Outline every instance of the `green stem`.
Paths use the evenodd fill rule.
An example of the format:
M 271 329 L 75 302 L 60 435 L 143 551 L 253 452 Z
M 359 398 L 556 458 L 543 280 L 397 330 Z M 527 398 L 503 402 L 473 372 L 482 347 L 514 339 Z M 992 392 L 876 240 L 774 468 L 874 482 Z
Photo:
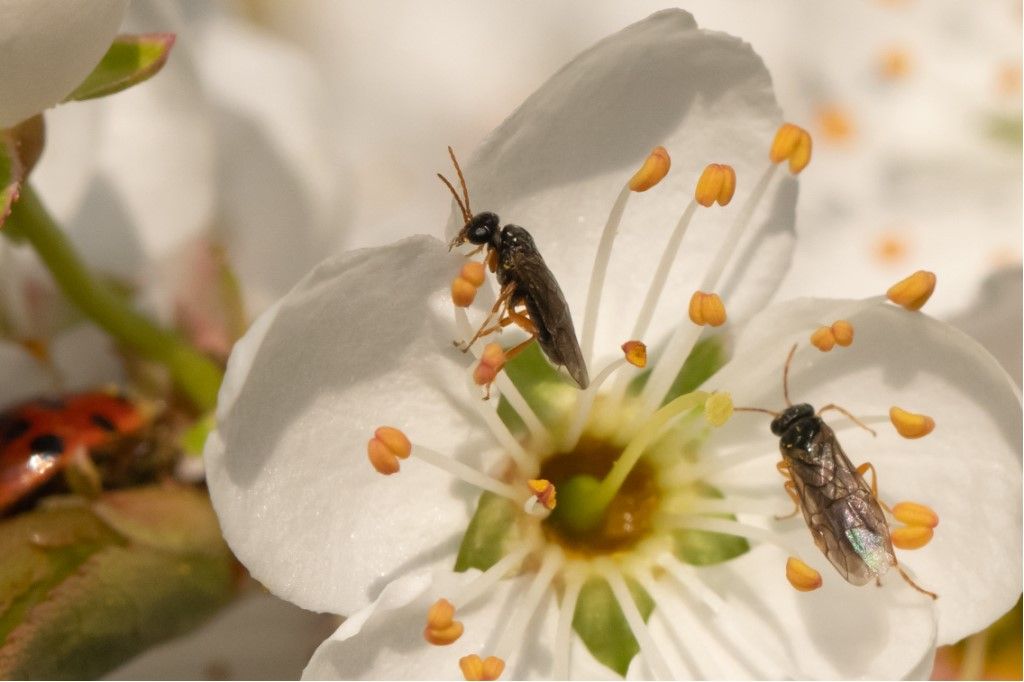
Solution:
M 560 518 L 574 531 L 583 532 L 594 528 L 602 519 L 609 505 L 618 493 L 632 469 L 653 440 L 660 436 L 665 425 L 671 420 L 704 404 L 708 397 L 707 392 L 695 391 L 672 400 L 657 411 L 644 423 L 616 461 L 608 475 L 599 482 L 592 477 L 583 475 L 572 478 L 558 490 L 559 503 L 556 508 L 560 513 Z
M 218 366 L 190 345 L 178 334 L 158 327 L 150 320 L 138 312 L 121 296 L 91 274 L 44 206 L 31 186 L 25 183 L 3 230 L 11 238 L 23 238 L 31 244 L 52 275 L 66 297 L 79 307 L 84 314 L 122 343 L 146 358 L 165 365 L 179 388 L 202 413 L 213 409 L 224 373 Z

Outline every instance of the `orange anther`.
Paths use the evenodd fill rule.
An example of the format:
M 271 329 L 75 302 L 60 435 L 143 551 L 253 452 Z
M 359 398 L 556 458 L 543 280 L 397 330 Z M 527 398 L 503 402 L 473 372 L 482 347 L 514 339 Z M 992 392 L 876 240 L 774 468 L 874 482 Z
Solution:
M 532 479 L 527 482 L 528 487 L 540 504 L 550 511 L 554 509 L 556 505 L 556 498 L 557 492 L 555 487 L 550 481 L 543 479 Z
M 468 261 L 463 266 L 460 273 L 460 277 L 476 287 L 480 287 L 483 283 L 485 278 L 485 267 L 482 262 L 472 261 Z
M 817 119 L 818 127 L 825 139 L 834 142 L 841 142 L 849 139 L 854 134 L 854 127 L 848 112 L 838 105 L 828 104 L 819 108 L 817 112 Z
M 631 364 L 640 368 L 644 368 L 647 363 L 647 347 L 643 342 L 636 340 L 632 340 L 622 344 L 621 348 L 627 361 Z
M 489 386 L 493 383 L 499 373 L 503 368 L 506 361 L 506 356 L 500 344 L 496 343 L 490 343 L 485 346 L 479 362 L 473 373 L 473 379 L 476 384 L 480 386 Z
M 715 327 L 722 325 L 727 319 L 725 307 L 718 294 L 698 291 L 692 295 L 689 307 L 689 317 L 694 324 L 701 325 L 709 325 Z
M 451 290 L 452 303 L 456 306 L 465 308 L 471 305 L 475 299 L 476 294 L 478 290 L 478 286 L 474 286 L 471 282 L 461 276 L 452 279 Z
M 891 531 L 891 540 L 894 547 L 905 550 L 913 550 L 922 548 L 930 542 L 934 534 L 933 528 L 926 526 L 903 526 L 905 527 L 896 528 Z
M 892 512 L 895 518 L 908 526 L 935 528 L 939 522 L 939 518 L 936 512 L 929 507 L 922 504 L 908 501 L 898 503 L 892 508 Z
M 909 412 L 898 407 L 894 406 L 890 409 L 890 419 L 898 433 L 905 438 L 912 439 L 920 438 L 927 435 L 933 431 L 935 427 L 935 423 L 933 419 L 926 415 Z
M 920 309 L 928 300 L 934 291 L 937 279 L 935 274 L 928 271 L 920 270 L 891 286 L 886 293 L 889 300 L 909 310 L 915 311 Z
M 441 646 L 450 645 L 459 639 L 463 633 L 463 626 L 461 622 L 453 620 L 455 608 L 447 599 L 439 599 L 429 608 L 427 616 L 427 624 L 423 633 L 427 642 L 434 645 Z
M 854 329 L 851 323 L 845 320 L 839 320 L 831 325 L 831 331 L 836 343 L 843 347 L 847 347 L 852 344 L 854 337 Z
M 810 337 L 810 343 L 823 352 L 827 352 L 833 349 L 836 343 L 836 339 L 831 328 L 825 326 L 821 326 L 812 333 Z
M 367 448 L 368 457 L 375 470 L 384 475 L 390 475 L 399 471 L 400 467 L 399 460 L 407 458 L 411 452 L 411 444 L 407 437 L 398 429 L 391 427 L 383 426 L 376 429 L 374 438 L 369 440 Z
M 804 129 L 792 124 L 784 123 L 778 130 L 772 144 L 769 154 L 770 161 L 776 164 L 788 159 L 791 173 L 798 174 L 808 165 L 811 159 L 812 147 L 812 140 L 810 134 Z
M 657 185 L 669 172 L 671 164 L 671 159 L 666 149 L 662 145 L 653 149 L 640 168 L 632 177 L 629 182 L 629 190 L 636 192 L 643 192 Z
M 820 573 L 799 559 L 792 556 L 788 558 L 786 565 L 786 576 L 791 585 L 798 591 L 805 592 L 816 590 L 822 586 L 822 579 Z
M 736 177 L 734 169 L 730 165 L 720 164 L 708 164 L 702 173 L 698 181 L 695 191 L 695 200 L 703 206 L 709 207 L 717 201 L 722 206 L 728 205 L 734 195 L 736 184 Z
M 504 670 L 505 662 L 500 658 L 493 656 L 483 659 L 475 653 L 464 657 L 459 660 L 459 665 L 466 681 L 488 681 L 497 680 Z

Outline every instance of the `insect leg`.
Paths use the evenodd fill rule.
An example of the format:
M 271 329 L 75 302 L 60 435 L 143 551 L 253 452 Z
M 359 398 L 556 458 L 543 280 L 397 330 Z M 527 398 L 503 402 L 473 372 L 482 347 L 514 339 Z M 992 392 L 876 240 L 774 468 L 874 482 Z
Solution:
M 821 414 L 828 410 L 835 410 L 840 412 L 856 424 L 867 431 L 873 436 L 877 436 L 876 432 L 848 411 L 845 409 L 835 404 L 829 403 L 831 404 L 826 405 L 819 410 L 817 414 L 820 418 Z
M 778 521 L 788 519 L 794 517 L 800 510 L 800 500 L 796 485 L 792 480 L 784 482 L 784 488 L 795 505 L 793 511 L 785 515 L 777 515 L 773 518 Z
M 906 572 L 897 563 L 896 567 L 902 578 L 914 589 L 930 597 L 934 600 L 938 598 L 938 594 L 927 590 L 918 585 L 914 580 L 910 578 Z
M 467 352 L 474 342 L 483 336 L 496 330 L 495 328 L 489 328 L 492 319 L 497 314 L 499 320 L 502 316 L 499 312 L 502 306 L 507 306 L 508 302 L 515 290 L 515 283 L 510 283 L 503 288 L 487 317 L 484 321 L 481 326 L 471 339 L 461 344 L 455 342 L 462 352 Z
M 871 473 L 871 483 L 870 485 L 872 494 L 876 500 L 885 510 L 891 514 L 892 510 L 879 497 L 877 479 L 877 472 L 873 465 L 869 462 L 865 462 L 856 468 L 856 473 L 863 477 L 869 472 Z
M 528 345 L 536 339 L 536 336 L 532 336 L 505 352 L 506 362 L 512 359 L 522 352 Z

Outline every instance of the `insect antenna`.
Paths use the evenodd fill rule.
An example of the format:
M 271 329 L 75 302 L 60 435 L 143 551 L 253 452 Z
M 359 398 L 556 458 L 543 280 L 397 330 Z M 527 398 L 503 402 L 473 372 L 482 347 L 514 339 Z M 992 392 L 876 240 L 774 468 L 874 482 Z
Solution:
M 796 351 L 798 344 L 794 344 L 791 348 L 788 355 L 784 366 L 783 379 L 783 385 L 784 397 L 787 407 L 792 406 L 792 403 L 789 397 L 788 382 L 788 376 L 792 360 Z
M 877 437 L 877 433 L 856 417 L 845 409 L 835 404 L 831 403 L 819 409 L 817 415 L 819 416 L 824 412 L 830 409 L 838 411 L 844 415 L 856 424 L 867 431 L 873 436 Z
M 445 176 L 438 172 L 437 175 L 441 181 L 445 184 L 452 194 L 462 213 L 464 218 L 464 222 L 468 224 L 472 217 L 467 207 L 463 202 L 452 184 Z
M 902 578 L 913 588 L 919 592 L 928 596 L 935 600 L 939 597 L 937 594 L 921 587 L 904 571 L 902 567 L 897 564 L 896 567 Z
M 458 176 L 465 201 L 465 210 L 469 217 L 472 217 L 472 213 L 467 185 L 461 168 L 456 158 L 453 148 L 448 145 L 448 151 Z

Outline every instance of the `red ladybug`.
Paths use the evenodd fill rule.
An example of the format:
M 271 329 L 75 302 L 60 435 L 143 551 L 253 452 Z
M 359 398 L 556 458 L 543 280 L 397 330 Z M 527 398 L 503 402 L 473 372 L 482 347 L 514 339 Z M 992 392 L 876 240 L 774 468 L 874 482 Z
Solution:
M 39 399 L 19 404 L 0 413 L 0 513 L 4 513 L 13 505 L 44 484 L 65 468 L 77 456 L 84 457 L 94 448 L 104 445 L 119 437 L 139 432 L 149 423 L 150 417 L 140 404 L 114 391 L 91 391 L 49 399 Z

